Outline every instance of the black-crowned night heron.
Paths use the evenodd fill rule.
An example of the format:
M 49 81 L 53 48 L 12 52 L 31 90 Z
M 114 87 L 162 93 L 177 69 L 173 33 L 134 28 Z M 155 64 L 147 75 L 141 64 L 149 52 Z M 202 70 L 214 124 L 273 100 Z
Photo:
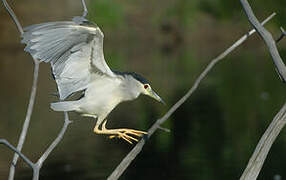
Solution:
M 163 103 L 161 98 L 153 91 L 148 81 L 138 74 L 131 72 L 120 72 L 111 70 L 105 62 L 103 50 L 103 41 L 104 35 L 98 26 L 82 17 L 76 17 L 71 21 L 49 22 L 30 26 L 24 29 L 23 39 L 22 42 L 27 44 L 25 51 L 29 52 L 34 58 L 51 64 L 53 75 L 58 87 L 59 95 L 61 100 L 65 100 L 69 96 L 75 92 L 84 91 L 84 96 L 78 100 L 74 101 L 64 101 L 51 104 L 51 108 L 56 111 L 74 111 L 79 113 L 83 116 L 92 117 L 97 119 L 94 132 L 98 134 L 107 134 L 111 138 L 117 137 L 122 138 L 130 143 L 133 141 L 138 141 L 136 137 L 142 136 L 146 132 L 130 129 L 106 129 L 106 118 L 111 111 L 121 102 L 135 99 L 141 94 L 147 95 Z

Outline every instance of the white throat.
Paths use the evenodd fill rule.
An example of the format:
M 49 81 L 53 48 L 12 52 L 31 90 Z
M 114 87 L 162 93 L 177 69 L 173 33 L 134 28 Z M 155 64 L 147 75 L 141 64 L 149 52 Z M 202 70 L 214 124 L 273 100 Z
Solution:
M 121 96 L 123 101 L 127 101 L 135 99 L 141 94 L 142 90 L 142 85 L 139 81 L 135 80 L 132 76 L 128 75 L 126 75 L 122 82 L 120 86 L 120 90 Z

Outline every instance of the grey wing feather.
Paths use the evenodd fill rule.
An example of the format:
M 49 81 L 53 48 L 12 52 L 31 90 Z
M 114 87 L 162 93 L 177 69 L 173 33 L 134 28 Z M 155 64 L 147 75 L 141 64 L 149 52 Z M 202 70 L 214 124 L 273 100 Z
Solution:
M 28 45 L 24 49 L 31 54 L 33 58 L 38 59 L 42 61 L 51 63 L 54 76 L 57 83 L 60 96 L 61 99 L 64 99 L 73 93 L 87 88 L 87 86 L 90 80 L 90 74 L 99 72 L 110 76 L 114 76 L 113 72 L 109 69 L 104 59 L 103 50 L 103 34 L 97 26 L 89 26 L 79 25 L 80 22 L 68 21 L 64 21 L 62 22 L 53 22 L 33 25 L 26 28 L 25 27 L 22 42 Z

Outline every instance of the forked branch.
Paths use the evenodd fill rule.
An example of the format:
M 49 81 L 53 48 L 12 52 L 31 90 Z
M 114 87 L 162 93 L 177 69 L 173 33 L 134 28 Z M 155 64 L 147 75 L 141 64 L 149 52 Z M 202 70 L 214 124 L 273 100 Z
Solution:
M 65 122 L 63 127 L 57 137 L 35 164 L 34 163 L 32 167 L 31 161 L 22 154 L 21 153 L 22 148 L 25 141 L 31 118 L 33 110 L 36 95 L 39 70 L 40 61 L 36 59 L 32 59 L 34 60 L 34 72 L 32 88 L 28 107 L 26 116 L 21 133 L 18 143 L 17 148 L 15 148 L 5 140 L 3 139 L 0 143 L 4 144 L 8 147 L 15 152 L 12 163 L 10 167 L 9 178 L 9 180 L 13 180 L 15 175 L 15 169 L 19 156 L 33 168 L 33 178 L 34 180 L 38 180 L 39 178 L 39 173 L 43 163 L 49 155 L 54 149 L 62 139 L 65 133 L 68 126 L 71 122 L 68 117 L 68 115 L 66 111 L 65 114 Z M 3 3 L 10 16 L 11 16 L 19 31 L 21 35 L 24 33 L 23 29 L 15 14 L 9 5 L 6 0 L 2 0 Z M 87 12 L 86 6 L 84 0 L 82 0 L 82 1 L 84 8 L 84 16 L 85 14 L 86 16 Z
M 51 152 L 52 152 L 62 139 L 66 131 L 68 126 L 71 122 L 69 119 L 68 114 L 67 112 L 64 112 L 65 117 L 64 124 L 60 132 L 57 137 L 38 160 L 36 163 L 34 163 L 17 149 L 6 140 L 4 139 L 0 139 L 0 144 L 3 144 L 16 153 L 32 168 L 33 172 L 33 180 L 39 180 L 40 171 L 42 166 L 44 162 L 47 158 Z M 15 166 L 15 164 L 12 164 L 12 166 Z
M 32 86 L 31 93 L 28 106 L 26 115 L 21 133 L 18 141 L 17 148 L 17 149 L 20 153 L 22 149 L 25 141 L 30 122 L 34 106 L 36 96 L 37 88 L 38 77 L 39 71 L 39 67 L 40 61 L 33 59 L 34 61 L 34 68 L 33 81 Z M 9 5 L 6 0 L 2 0 L 3 3 L 5 7 L 12 19 L 16 25 L 17 28 L 21 36 L 24 32 L 22 26 L 18 20 L 18 19 L 14 12 Z M 15 167 L 17 163 L 19 157 L 19 153 L 15 153 L 10 168 L 9 176 L 9 180 L 13 180 L 14 179 L 15 171 Z

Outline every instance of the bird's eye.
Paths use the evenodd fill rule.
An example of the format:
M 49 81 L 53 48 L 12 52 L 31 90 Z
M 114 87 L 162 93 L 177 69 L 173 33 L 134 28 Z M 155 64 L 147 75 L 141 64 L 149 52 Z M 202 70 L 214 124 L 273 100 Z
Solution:
M 148 85 L 144 85 L 144 87 L 146 90 L 149 86 Z

